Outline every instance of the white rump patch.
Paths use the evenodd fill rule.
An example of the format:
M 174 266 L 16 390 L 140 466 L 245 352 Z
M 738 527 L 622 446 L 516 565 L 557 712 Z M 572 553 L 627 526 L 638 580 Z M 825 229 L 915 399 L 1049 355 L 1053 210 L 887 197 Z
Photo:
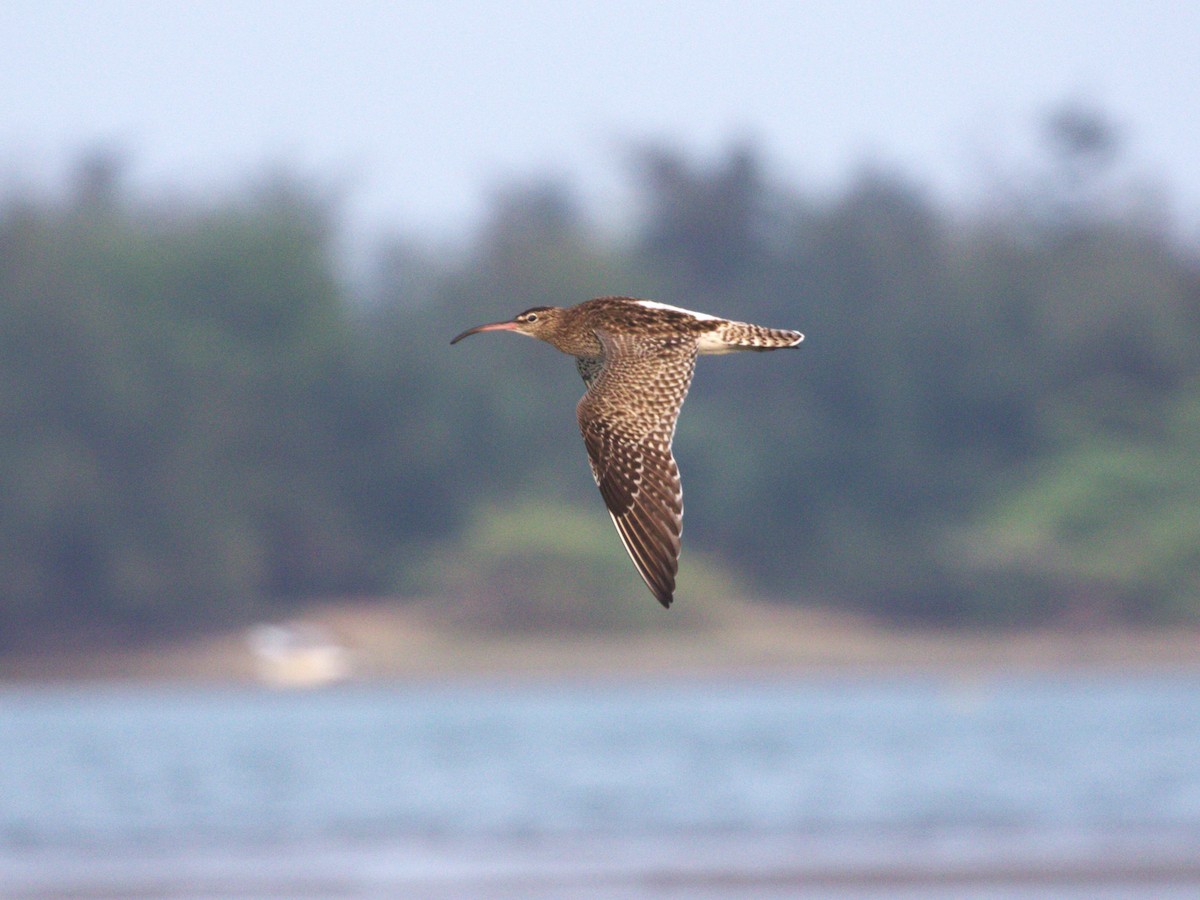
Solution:
M 652 309 L 667 310 L 686 314 L 700 320 L 718 320 L 719 317 L 686 309 L 671 305 L 655 301 L 638 299 L 634 301 L 641 306 Z

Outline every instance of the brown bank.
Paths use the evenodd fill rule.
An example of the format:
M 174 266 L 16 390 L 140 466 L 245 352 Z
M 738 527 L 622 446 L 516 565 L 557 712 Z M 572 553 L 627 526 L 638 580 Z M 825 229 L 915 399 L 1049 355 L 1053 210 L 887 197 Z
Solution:
M 313 686 L 333 681 L 496 676 L 535 677 L 617 677 L 702 674 L 755 675 L 826 672 L 992 674 L 1053 670 L 1200 671 L 1200 629 L 1058 628 L 1003 630 L 904 629 L 819 610 L 752 603 L 730 603 L 718 612 L 638 631 L 601 631 L 477 626 L 467 617 L 447 618 L 445 601 L 354 601 L 315 605 L 297 618 L 217 634 L 125 649 L 34 649 L 0 657 L 0 678 L 10 681 L 59 681 L 94 680 L 260 682 L 281 686 Z

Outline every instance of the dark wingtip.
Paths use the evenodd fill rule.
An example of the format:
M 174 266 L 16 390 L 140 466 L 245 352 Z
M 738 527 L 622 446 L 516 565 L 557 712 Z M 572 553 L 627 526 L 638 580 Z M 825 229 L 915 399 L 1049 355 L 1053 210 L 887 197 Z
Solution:
M 656 593 L 656 597 L 660 603 L 664 608 L 669 609 L 673 601 L 673 595 L 664 593 Z

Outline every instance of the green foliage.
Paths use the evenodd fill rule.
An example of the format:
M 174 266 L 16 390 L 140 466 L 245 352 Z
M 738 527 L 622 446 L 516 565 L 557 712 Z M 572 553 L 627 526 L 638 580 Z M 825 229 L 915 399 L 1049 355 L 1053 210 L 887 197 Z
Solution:
M 539 502 L 480 508 L 459 539 L 425 554 L 412 582 L 423 592 L 437 596 L 433 605 L 443 619 L 458 625 L 508 630 L 640 631 L 669 625 L 673 628 L 695 626 L 711 618 L 729 593 L 729 581 L 701 561 L 693 567 L 688 602 L 668 614 L 647 595 L 597 501 L 591 510 Z
M 30 631 L 90 624 L 136 632 L 244 615 L 267 598 L 328 590 L 360 580 L 357 542 L 336 482 L 337 437 L 328 428 L 335 398 L 327 395 L 348 355 L 345 309 L 332 278 L 318 212 L 295 196 L 190 211 L 169 218 L 104 203 L 34 208 L 13 202 L 0 218 L 0 412 L 0 492 L 6 499 L 0 525 L 0 634 L 10 643 Z
M 1196 449 L 1200 444 L 1200 388 L 1198 384 L 1166 408 L 1161 441 L 1088 442 L 1053 456 L 1016 489 L 996 504 L 996 508 L 965 539 L 964 565 L 1023 584 L 1057 604 L 1059 614 L 1139 621 L 1200 620 L 1200 468 L 1196 463 Z
M 730 588 L 703 561 L 739 572 L 739 592 L 809 597 L 905 620 L 1014 622 L 1061 617 L 1161 620 L 1196 617 L 1199 532 L 1194 457 L 1200 426 L 1200 268 L 1196 256 L 1104 196 L 1108 156 L 1061 143 L 1095 138 L 1085 129 L 1051 143 L 1051 186 L 1024 207 L 952 217 L 894 174 L 865 171 L 842 192 L 817 199 L 775 181 L 749 146 L 702 166 L 673 151 L 646 146 L 631 161 L 641 217 L 628 243 L 595 232 L 567 186 L 538 180 L 497 193 L 489 220 L 456 251 L 386 247 L 376 281 L 359 297 L 336 280 L 330 213 L 309 188 L 278 182 L 225 201 L 158 206 L 131 202 L 105 160 L 90 167 L 67 202 L 12 196 L 0 204 L 0 644 L 68 627 L 135 633 L 242 620 L 318 594 L 424 586 L 446 596 L 446 616 L 497 627 L 547 626 L 619 630 L 717 615 Z M 641 296 L 808 333 L 802 351 L 702 360 L 675 440 L 689 509 L 678 605 L 667 615 L 656 608 L 625 558 L 588 474 L 572 410 L 582 388 L 569 361 L 545 346 L 507 335 L 484 335 L 450 348 L 451 335 L 535 305 L 571 303 L 605 292 Z

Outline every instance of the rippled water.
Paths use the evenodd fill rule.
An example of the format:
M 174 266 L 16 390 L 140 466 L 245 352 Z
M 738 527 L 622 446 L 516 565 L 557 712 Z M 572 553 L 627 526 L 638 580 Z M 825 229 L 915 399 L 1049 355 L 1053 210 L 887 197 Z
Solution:
M 936 678 L 522 682 L 354 686 L 303 694 L 217 688 L 15 688 L 0 692 L 0 891 L 1 895 L 155 896 L 793 896 L 799 891 L 853 890 L 865 896 L 942 896 L 1023 896 L 1046 889 L 1046 896 L 1175 896 L 1200 896 L 1200 677 L 1097 677 L 955 680 Z

